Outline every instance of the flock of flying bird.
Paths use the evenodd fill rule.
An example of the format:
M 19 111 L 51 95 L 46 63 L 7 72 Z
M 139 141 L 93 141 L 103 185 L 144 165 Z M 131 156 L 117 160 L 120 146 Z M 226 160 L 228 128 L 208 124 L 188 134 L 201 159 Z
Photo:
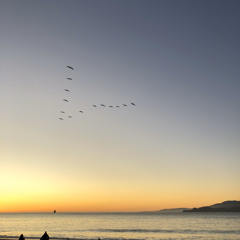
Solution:
M 98 106 L 102 107 L 106 107 L 106 105 L 104 104 L 100 104 L 98 105 L 92 105 L 92 107 L 97 108 Z M 70 66 L 66 66 L 68 69 L 73 70 L 74 70 L 74 68 Z M 63 90 L 67 93 L 70 93 L 70 90 L 69 89 L 65 89 Z M 68 103 L 69 101 L 70 100 L 63 98 L 65 99 L 61 99 L 65 102 Z M 73 79 L 69 77 L 65 79 L 68 79 L 66 80 L 72 81 Z M 132 102 L 131 101 L 130 105 L 135 106 L 136 106 L 136 104 Z M 129 105 L 125 104 L 122 104 L 123 107 L 127 107 Z M 120 108 L 122 106 L 118 105 L 116 106 L 115 106 L 116 108 Z M 114 106 L 112 105 L 107 106 L 110 108 L 113 108 Z M 81 110 L 78 111 L 78 112 L 83 114 L 84 112 Z M 60 111 L 61 114 L 65 114 L 65 111 Z M 65 120 L 61 117 L 57 118 L 60 120 Z M 66 116 L 69 118 L 72 118 L 72 116 L 70 115 Z

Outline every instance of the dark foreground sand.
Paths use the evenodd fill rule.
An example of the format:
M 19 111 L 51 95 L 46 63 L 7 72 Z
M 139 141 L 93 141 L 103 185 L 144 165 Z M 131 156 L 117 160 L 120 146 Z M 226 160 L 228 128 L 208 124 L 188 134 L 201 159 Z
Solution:
M 15 237 L 0 237 L 0 240 L 19 240 L 19 237 L 13 238 Z M 25 240 L 40 240 L 40 236 L 39 238 L 31 238 L 25 237 Z M 65 239 L 57 238 L 57 239 L 58 240 L 66 240 L 66 237 Z M 49 239 L 52 240 L 50 239 L 55 240 L 56 240 L 56 239 L 52 238 Z
M 8 237 L 10 238 L 6 237 L 8 238 L 0 237 L 0 240 L 18 240 L 18 238 L 14 238 Z

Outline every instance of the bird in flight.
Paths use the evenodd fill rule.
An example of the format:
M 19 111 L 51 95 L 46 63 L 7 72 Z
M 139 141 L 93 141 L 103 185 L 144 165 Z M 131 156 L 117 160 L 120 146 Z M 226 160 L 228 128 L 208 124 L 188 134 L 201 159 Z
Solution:
M 74 68 L 70 66 L 65 66 L 68 68 L 72 70 L 74 70 Z
M 64 91 L 69 92 L 71 92 L 67 89 L 64 89 Z
M 126 107 L 128 105 L 124 104 L 122 105 Z
M 134 106 L 136 106 L 135 103 L 130 103 Z
M 83 111 L 78 111 L 81 113 L 83 113 Z
M 116 106 L 118 108 L 121 106 Z
M 68 116 L 68 118 L 72 118 L 72 116 Z
M 70 102 L 66 99 L 63 99 L 63 101 L 68 102 Z
M 114 106 L 109 106 L 111 108 Z
M 104 107 L 106 106 L 104 104 L 99 104 Z
M 59 111 L 64 114 L 66 112 L 63 111 Z
M 63 118 L 59 118 L 59 120 L 63 120 Z
M 73 79 L 68 77 L 68 78 L 66 79 L 71 80 Z
M 98 107 L 96 105 L 92 105 L 94 107 Z

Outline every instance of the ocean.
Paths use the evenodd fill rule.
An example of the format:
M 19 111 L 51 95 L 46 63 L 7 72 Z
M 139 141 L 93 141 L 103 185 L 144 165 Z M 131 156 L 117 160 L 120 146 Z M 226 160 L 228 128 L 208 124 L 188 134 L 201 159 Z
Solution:
M 51 239 L 71 239 L 69 240 L 92 239 L 96 240 L 99 238 L 106 240 L 112 240 L 116 239 L 127 240 L 144 240 L 161 240 L 165 239 L 178 240 L 192 239 L 213 240 L 240 240 L 240 213 L 173 213 L 151 214 L 119 213 L 94 213 L 40 213 L 10 214 L 0 213 L 0 239 L 15 238 L 19 238 L 20 234 L 24 234 L 26 239 L 40 239 L 44 232 L 47 231 Z

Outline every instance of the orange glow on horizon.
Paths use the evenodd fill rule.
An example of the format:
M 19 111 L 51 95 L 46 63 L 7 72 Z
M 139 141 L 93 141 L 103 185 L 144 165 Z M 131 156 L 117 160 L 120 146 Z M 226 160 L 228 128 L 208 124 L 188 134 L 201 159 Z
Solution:
M 189 208 L 198 207 L 209 205 L 227 200 L 236 200 L 237 186 L 233 185 L 229 186 L 223 179 L 219 179 L 209 182 L 208 179 L 195 180 L 194 175 L 190 172 L 192 181 L 189 183 L 189 175 L 185 174 L 180 180 L 176 173 L 172 174 L 164 175 L 165 181 L 158 180 L 153 174 L 147 178 L 143 178 L 141 174 L 132 177 L 132 174 L 121 176 L 112 176 L 112 182 L 106 177 L 94 176 L 69 174 L 67 177 L 61 171 L 60 173 L 52 171 L 51 174 L 44 174 L 44 169 L 25 167 L 18 165 L 14 167 L 10 165 L 5 166 L 5 171 L 0 173 L 0 212 L 51 212 L 55 209 L 59 212 L 124 212 L 147 211 L 155 211 L 168 208 L 180 208 L 185 207 Z M 228 192 L 222 192 L 223 188 L 228 188 Z

